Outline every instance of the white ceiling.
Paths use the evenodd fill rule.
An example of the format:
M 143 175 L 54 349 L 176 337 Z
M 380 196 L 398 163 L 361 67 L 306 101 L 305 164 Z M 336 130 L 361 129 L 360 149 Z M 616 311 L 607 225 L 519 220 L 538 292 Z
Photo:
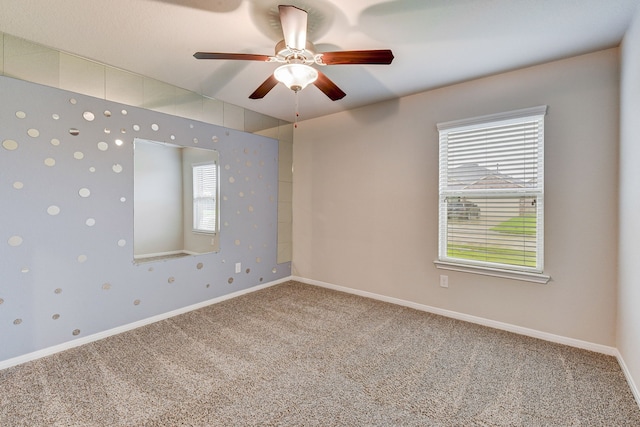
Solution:
M 147 76 L 233 104 L 285 120 L 294 121 L 294 93 L 280 84 L 259 101 L 247 98 L 278 65 L 264 62 L 197 60 L 191 55 L 197 51 L 254 53 L 273 55 L 275 43 L 282 39 L 277 13 L 277 4 L 292 4 L 309 11 L 309 38 L 319 51 L 375 49 L 392 49 L 395 59 L 391 65 L 338 65 L 323 67 L 322 71 L 348 94 L 344 99 L 333 102 L 312 85 L 298 94 L 300 116 L 302 120 L 488 75 L 619 45 L 639 0 L 248 0 L 0 0 L 0 31 L 54 48 Z

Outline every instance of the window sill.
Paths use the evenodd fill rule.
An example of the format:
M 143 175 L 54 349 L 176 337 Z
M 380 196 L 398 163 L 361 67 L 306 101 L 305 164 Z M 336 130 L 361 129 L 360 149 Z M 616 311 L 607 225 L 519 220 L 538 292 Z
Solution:
M 438 269 L 442 269 L 463 272 L 490 276 L 531 282 L 545 284 L 549 282 L 550 276 L 540 273 L 534 273 L 510 270 L 496 268 L 476 266 L 436 260 L 434 263 Z

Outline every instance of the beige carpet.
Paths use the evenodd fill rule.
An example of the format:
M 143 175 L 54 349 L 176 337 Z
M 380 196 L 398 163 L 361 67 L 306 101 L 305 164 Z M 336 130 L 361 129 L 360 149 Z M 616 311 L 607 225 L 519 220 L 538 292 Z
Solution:
M 0 426 L 384 426 L 640 426 L 640 412 L 615 358 L 491 329 L 364 298 L 297 283 L 289 282 L 0 372 Z

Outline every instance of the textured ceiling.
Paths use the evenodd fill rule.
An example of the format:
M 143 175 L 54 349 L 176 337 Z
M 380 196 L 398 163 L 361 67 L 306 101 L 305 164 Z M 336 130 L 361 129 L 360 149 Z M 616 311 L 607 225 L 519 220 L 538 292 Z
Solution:
M 309 11 L 309 38 L 319 51 L 373 49 L 392 49 L 396 58 L 391 65 L 338 65 L 323 67 L 322 71 L 348 94 L 344 99 L 334 102 L 312 85 L 298 94 L 300 116 L 302 120 L 488 75 L 619 45 L 639 0 L 336 0 L 277 1 L 272 0 L 0 0 L 0 31 L 54 48 L 147 76 L 255 111 L 286 120 L 294 120 L 295 95 L 281 84 L 260 100 L 249 100 L 249 96 L 278 65 L 260 62 L 195 60 L 192 55 L 197 51 L 254 53 L 272 55 L 276 44 L 282 37 L 277 14 L 277 4 L 292 4 Z

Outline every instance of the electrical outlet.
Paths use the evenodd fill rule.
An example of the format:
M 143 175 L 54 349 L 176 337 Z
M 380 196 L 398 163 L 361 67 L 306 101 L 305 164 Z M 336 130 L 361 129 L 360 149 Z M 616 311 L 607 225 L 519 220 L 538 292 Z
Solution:
M 440 286 L 444 288 L 448 288 L 448 276 L 446 275 L 440 275 Z
M 240 262 L 239 262 L 235 264 L 235 273 L 240 273 L 242 268 Z

